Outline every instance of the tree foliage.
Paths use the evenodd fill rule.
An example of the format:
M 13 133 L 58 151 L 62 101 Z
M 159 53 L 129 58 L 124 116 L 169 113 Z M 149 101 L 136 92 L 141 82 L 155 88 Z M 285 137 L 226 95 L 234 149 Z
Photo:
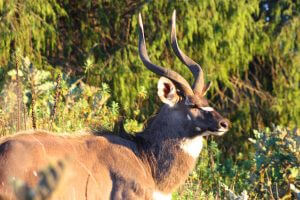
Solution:
M 44 58 L 47 63 L 47 56 L 50 56 L 55 53 L 58 37 L 58 30 L 57 32 L 59 17 L 63 16 L 67 16 L 67 14 L 55 0 L 40 0 L 32 2 L 33 1 L 20 1 L 16 0 L 8 1 L 0 0 L 0 13 L 1 17 L 0 26 L 1 39 L 0 44 L 1 45 L 0 52 L 0 63 L 2 67 L 7 67 L 13 58 L 14 52 L 18 49 L 24 54 L 35 60 L 36 63 L 43 63 Z

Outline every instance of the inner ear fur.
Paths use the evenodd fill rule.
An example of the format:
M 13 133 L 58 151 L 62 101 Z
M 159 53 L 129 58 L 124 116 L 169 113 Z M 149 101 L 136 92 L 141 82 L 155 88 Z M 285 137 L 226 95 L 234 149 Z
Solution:
M 161 77 L 158 82 L 157 89 L 158 87 L 158 95 L 162 102 L 169 105 L 169 106 L 173 106 L 178 102 L 179 98 L 179 97 L 176 91 L 176 87 L 172 81 L 167 78 L 163 77 Z

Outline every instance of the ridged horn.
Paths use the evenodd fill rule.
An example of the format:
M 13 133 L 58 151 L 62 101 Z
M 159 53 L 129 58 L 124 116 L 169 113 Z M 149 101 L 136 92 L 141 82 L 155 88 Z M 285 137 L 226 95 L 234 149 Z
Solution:
M 176 32 L 176 10 L 174 10 L 172 17 L 171 39 L 171 45 L 174 52 L 179 59 L 189 68 L 193 75 L 195 80 L 193 86 L 193 90 L 196 95 L 202 95 L 202 91 L 204 86 L 204 80 L 203 71 L 200 65 L 184 54 L 180 49 L 177 41 Z
M 176 72 L 170 69 L 167 69 L 154 64 L 150 61 L 147 51 L 145 42 L 144 31 L 141 14 L 139 12 L 139 55 L 144 65 L 151 71 L 161 76 L 168 78 L 174 82 L 180 91 L 184 93 L 184 95 L 189 96 L 194 96 L 193 90 L 192 89 L 187 81 L 180 75 Z

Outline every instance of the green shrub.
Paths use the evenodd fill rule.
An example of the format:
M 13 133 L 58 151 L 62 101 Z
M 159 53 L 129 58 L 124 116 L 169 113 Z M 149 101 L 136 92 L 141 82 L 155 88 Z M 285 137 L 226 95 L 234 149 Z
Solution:
M 23 58 L 23 63 L 18 70 L 18 77 L 15 69 L 9 71 L 7 80 L 1 92 L 0 103 L 0 133 L 3 135 L 9 134 L 19 130 L 31 129 L 33 124 L 33 114 L 37 128 L 49 130 L 57 132 L 62 132 L 77 131 L 88 127 L 92 129 L 96 129 L 100 127 L 104 129 L 112 130 L 119 117 L 119 104 L 113 101 L 108 102 L 111 93 L 108 85 L 104 83 L 99 87 L 90 86 L 84 83 L 81 78 L 75 78 L 61 72 L 52 75 L 49 71 L 39 70 L 33 67 L 28 58 Z M 61 78 L 59 82 L 59 87 L 57 87 L 58 82 L 55 81 L 58 74 Z M 57 89 L 59 94 L 56 98 Z
M 250 140 L 254 143 L 255 149 L 255 170 L 252 178 L 255 180 L 251 182 L 256 186 L 255 189 L 258 198 L 268 199 L 291 198 L 291 184 L 294 185 L 300 184 L 300 133 L 298 129 L 290 130 L 278 126 L 271 129 L 267 128 L 263 131 L 254 131 L 255 136 L 255 140 Z M 296 198 L 295 193 L 294 196 Z

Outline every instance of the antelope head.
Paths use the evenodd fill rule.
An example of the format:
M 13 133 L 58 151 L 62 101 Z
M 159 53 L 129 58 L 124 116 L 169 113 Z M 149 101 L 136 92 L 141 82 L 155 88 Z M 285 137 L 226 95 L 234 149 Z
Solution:
M 192 86 L 179 74 L 173 70 L 164 68 L 152 63 L 149 58 L 146 47 L 145 42 L 144 32 L 141 14 L 139 14 L 139 55 L 144 65 L 153 72 L 161 76 L 158 83 L 158 96 L 165 105 L 164 107 L 165 111 L 164 115 L 169 118 L 170 126 L 174 126 L 185 130 L 184 137 L 191 137 L 209 135 L 215 135 L 220 136 L 228 131 L 230 124 L 229 120 L 221 116 L 214 108 L 210 107 L 206 98 L 205 95 L 210 87 L 210 84 L 205 84 L 204 79 L 203 71 L 200 65 L 198 64 L 182 52 L 179 47 L 176 36 L 176 13 L 174 10 L 172 18 L 171 39 L 172 48 L 176 55 L 189 69 L 192 73 L 195 80 Z

